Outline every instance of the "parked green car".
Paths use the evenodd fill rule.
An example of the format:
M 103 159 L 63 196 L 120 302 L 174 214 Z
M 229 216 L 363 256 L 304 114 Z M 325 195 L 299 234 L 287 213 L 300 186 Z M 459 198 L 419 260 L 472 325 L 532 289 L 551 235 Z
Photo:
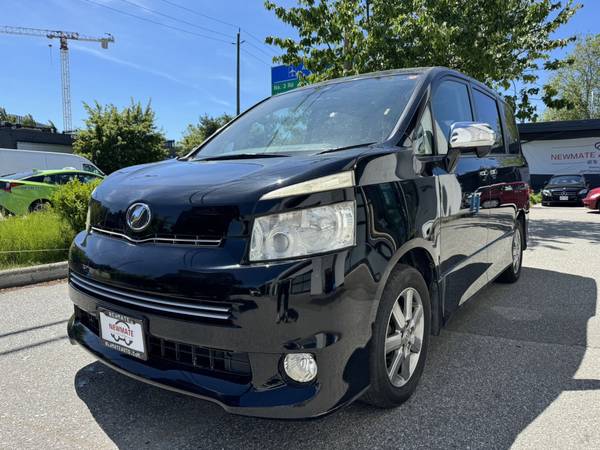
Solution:
M 74 179 L 78 180 L 85 183 L 104 178 L 95 173 L 66 168 L 61 170 L 47 170 L 41 171 L 35 170 L 7 175 L 0 179 L 0 212 L 16 215 L 20 215 L 40 210 L 47 205 L 51 204 L 50 199 L 54 191 L 61 185 L 65 184 Z

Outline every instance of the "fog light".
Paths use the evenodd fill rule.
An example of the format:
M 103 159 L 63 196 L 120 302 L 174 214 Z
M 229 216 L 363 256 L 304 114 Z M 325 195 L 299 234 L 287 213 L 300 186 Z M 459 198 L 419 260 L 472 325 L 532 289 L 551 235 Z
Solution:
M 284 359 L 284 370 L 289 377 L 295 381 L 303 383 L 311 381 L 317 376 L 317 364 L 312 354 L 306 353 L 296 353 L 294 354 L 287 354 Z

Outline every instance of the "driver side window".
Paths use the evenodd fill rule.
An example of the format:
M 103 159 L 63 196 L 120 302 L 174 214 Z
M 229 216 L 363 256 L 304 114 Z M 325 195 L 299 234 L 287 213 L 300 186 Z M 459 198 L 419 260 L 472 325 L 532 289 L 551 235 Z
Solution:
M 446 80 L 441 82 L 433 96 L 432 103 L 433 113 L 436 131 L 436 138 L 438 145 L 438 154 L 446 154 L 448 149 L 448 141 L 451 125 L 455 122 L 473 121 L 473 118 L 467 85 L 458 81 Z

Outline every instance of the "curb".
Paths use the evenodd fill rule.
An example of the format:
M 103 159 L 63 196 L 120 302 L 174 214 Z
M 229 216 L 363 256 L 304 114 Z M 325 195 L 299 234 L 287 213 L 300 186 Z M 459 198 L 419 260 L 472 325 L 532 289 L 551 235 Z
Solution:
M 0 271 L 0 289 L 11 288 L 55 280 L 67 277 L 68 271 L 68 261 L 54 263 L 21 268 L 12 269 Z

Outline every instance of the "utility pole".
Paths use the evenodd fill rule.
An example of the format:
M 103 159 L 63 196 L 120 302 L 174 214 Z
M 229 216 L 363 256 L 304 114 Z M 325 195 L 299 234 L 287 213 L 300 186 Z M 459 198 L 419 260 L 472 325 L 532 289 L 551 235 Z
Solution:
M 236 115 L 240 115 L 240 48 L 241 44 L 240 37 L 240 30 L 238 27 L 237 38 L 237 57 L 236 80 Z

